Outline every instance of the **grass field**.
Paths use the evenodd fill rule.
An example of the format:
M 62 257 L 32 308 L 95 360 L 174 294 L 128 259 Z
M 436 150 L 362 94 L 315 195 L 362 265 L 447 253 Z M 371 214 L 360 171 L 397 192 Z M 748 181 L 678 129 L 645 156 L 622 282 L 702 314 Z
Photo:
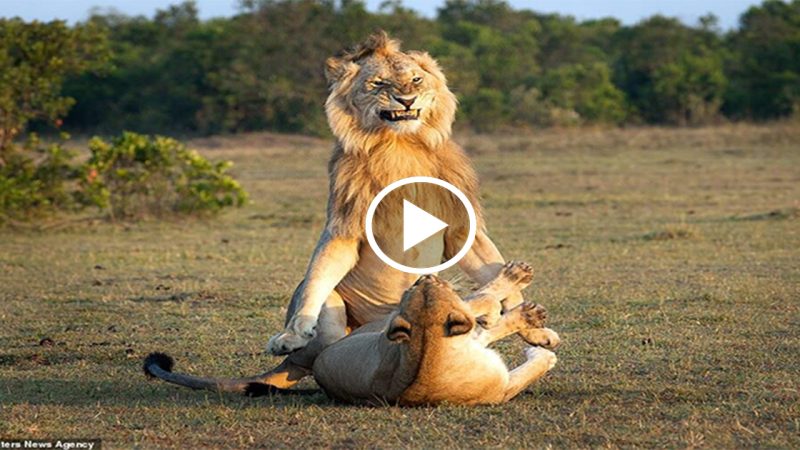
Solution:
M 300 277 L 324 221 L 328 140 L 263 134 L 194 141 L 204 155 L 234 160 L 235 171 L 251 194 L 253 204 L 212 221 L 151 222 L 129 225 L 83 223 L 46 233 L 0 230 L 0 438 L 101 437 L 106 447 L 211 447 L 234 446 L 363 448 L 438 447 L 800 447 L 800 127 L 787 124 L 676 130 L 662 129 L 546 131 L 529 135 L 460 136 L 480 173 L 489 232 L 506 257 L 531 262 L 538 274 L 525 296 L 548 306 L 551 327 L 563 337 L 558 366 L 542 381 L 508 404 L 496 407 L 370 408 L 334 405 L 322 393 L 306 397 L 253 399 L 186 390 L 144 379 L 140 359 L 153 350 L 167 351 L 176 357 L 179 370 L 218 375 L 252 374 L 279 362 L 262 352 L 268 337 L 280 329 L 288 298 Z M 512 363 L 520 361 L 522 344 L 512 339 L 499 347 Z

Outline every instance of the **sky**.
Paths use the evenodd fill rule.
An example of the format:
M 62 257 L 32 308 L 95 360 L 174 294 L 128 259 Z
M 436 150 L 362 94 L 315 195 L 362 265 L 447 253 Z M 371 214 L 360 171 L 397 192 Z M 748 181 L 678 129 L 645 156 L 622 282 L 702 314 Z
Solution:
M 711 11 L 720 18 L 720 25 L 724 30 L 737 26 L 739 15 L 750 6 L 762 3 L 757 0 L 508 0 L 515 9 L 530 9 L 541 12 L 575 16 L 580 20 L 612 16 L 627 24 L 635 23 L 644 18 L 657 14 L 677 17 L 689 24 L 695 24 L 698 18 Z M 0 17 L 8 17 L 19 16 L 28 20 L 43 20 L 62 19 L 73 22 L 85 19 L 89 10 L 95 6 L 106 8 L 111 7 L 127 14 L 152 16 L 156 9 L 162 9 L 181 0 L 0 0 Z M 202 18 L 233 15 L 237 10 L 238 0 L 196 0 Z M 418 11 L 429 18 L 435 16 L 437 8 L 443 4 L 445 0 L 404 0 L 404 5 Z M 367 0 L 368 7 L 373 10 L 377 9 L 382 0 Z

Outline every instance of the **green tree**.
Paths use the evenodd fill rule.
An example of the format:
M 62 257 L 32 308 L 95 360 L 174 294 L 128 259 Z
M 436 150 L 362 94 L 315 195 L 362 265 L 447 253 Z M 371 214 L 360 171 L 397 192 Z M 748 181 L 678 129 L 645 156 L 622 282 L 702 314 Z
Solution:
M 522 126 L 629 121 L 678 125 L 711 122 L 723 113 L 728 117 L 766 119 L 792 114 L 800 102 L 798 15 L 800 0 L 769 0 L 743 14 L 740 29 L 723 36 L 712 15 L 690 27 L 673 18 L 656 16 L 629 27 L 612 18 L 579 21 L 571 17 L 514 9 L 503 0 L 447 0 L 433 21 L 403 6 L 402 0 L 385 0 L 377 12 L 369 12 L 362 0 L 244 0 L 236 17 L 199 21 L 196 6 L 191 0 L 157 11 L 153 17 L 129 17 L 111 13 L 93 15 L 88 25 L 109 30 L 114 68 L 104 77 L 88 72 L 68 78 L 64 96 L 80 99 L 65 122 L 71 130 L 117 132 L 125 129 L 166 133 L 211 133 L 265 130 L 324 134 L 328 131 L 322 106 L 327 89 L 321 70 L 324 59 L 382 27 L 404 42 L 407 49 L 426 49 L 443 65 L 452 89 L 462 102 L 459 119 L 485 131 L 505 124 Z
M 539 42 L 541 55 L 540 60 L 541 67 L 545 70 L 571 64 L 589 64 L 599 62 L 610 64 L 613 59 L 613 38 L 622 27 L 617 19 L 604 19 L 587 21 L 579 23 L 573 18 L 553 14 L 539 16 L 538 20 L 541 24 L 541 30 Z
M 61 119 L 75 102 L 73 98 L 62 95 L 61 89 L 64 78 L 68 75 L 101 68 L 107 60 L 105 36 L 101 29 L 91 24 L 68 27 L 64 21 L 26 23 L 20 19 L 0 19 L 0 165 L 4 165 L 14 148 L 13 140 L 23 132 L 32 120 L 39 120 L 60 127 Z
M 611 71 L 605 63 L 597 63 L 565 65 L 547 72 L 540 83 L 541 92 L 549 105 L 563 111 L 572 111 L 577 114 L 577 120 L 581 122 L 617 124 L 622 123 L 626 116 L 625 95 L 611 82 Z
M 151 132 L 166 130 L 173 132 L 220 131 L 217 118 L 202 116 L 202 110 L 208 98 L 218 98 L 219 94 L 213 83 L 213 77 L 220 67 L 226 65 L 237 44 L 229 30 L 232 21 L 226 19 L 201 22 L 197 17 L 197 10 L 193 2 L 186 2 L 156 12 L 153 19 L 112 14 L 95 14 L 90 19 L 90 23 L 110 30 L 113 68 L 102 76 L 86 73 L 72 79 L 65 85 L 65 91 L 80 100 L 70 115 L 68 125 L 90 131 L 118 132 L 126 129 Z
M 725 111 L 732 116 L 742 118 L 770 119 L 788 115 L 800 111 L 800 0 L 787 1 L 769 0 L 758 6 L 751 7 L 740 19 L 740 29 L 731 34 L 729 44 L 733 56 L 728 64 L 731 81 L 730 86 L 726 93 Z
M 481 88 L 474 94 L 464 99 L 463 104 L 464 111 L 474 128 L 479 131 L 490 131 L 494 130 L 507 121 L 507 111 L 505 106 L 506 100 L 502 92 L 495 89 L 487 88 Z
M 627 108 L 625 94 L 612 83 L 610 65 L 613 59 L 613 39 L 622 27 L 616 19 L 606 19 L 578 22 L 574 18 L 551 14 L 538 16 L 541 27 L 540 39 L 542 75 L 537 78 L 535 89 L 511 101 L 516 105 L 514 117 L 527 117 L 530 123 L 541 126 L 592 123 L 619 124 L 626 118 Z M 538 98 L 538 105 L 534 108 L 531 104 L 534 97 Z M 523 104 L 526 111 L 518 110 Z
M 453 87 L 463 104 L 463 114 L 476 129 L 487 131 L 509 121 L 509 97 L 514 89 L 532 86 L 539 71 L 538 56 L 538 34 L 541 28 L 533 13 L 514 11 L 506 2 L 493 0 L 450 0 L 440 9 L 437 21 L 441 24 L 443 42 L 435 47 L 434 56 L 442 56 L 445 66 L 454 77 Z
M 631 103 L 641 117 L 647 122 L 682 125 L 706 122 L 717 116 L 726 84 L 723 68 L 723 56 L 720 36 L 710 29 L 695 29 L 682 24 L 677 19 L 655 16 L 630 28 L 622 29 L 617 37 L 619 56 L 615 68 L 615 81 L 626 93 Z

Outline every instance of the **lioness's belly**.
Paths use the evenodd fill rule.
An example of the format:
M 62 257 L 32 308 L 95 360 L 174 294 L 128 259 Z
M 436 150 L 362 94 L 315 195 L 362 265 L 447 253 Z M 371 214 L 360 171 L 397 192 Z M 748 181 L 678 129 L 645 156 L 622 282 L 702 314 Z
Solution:
M 336 289 L 347 305 L 349 321 L 354 325 L 359 326 L 385 317 L 393 311 L 399 303 L 403 292 L 413 284 L 419 276 L 394 269 L 382 261 L 365 242 L 361 250 L 358 263 L 340 283 Z M 443 236 L 439 233 L 425 242 L 424 251 L 420 252 L 413 248 L 406 252 L 380 242 L 381 247 L 395 260 L 411 267 L 429 267 L 441 263 L 444 250 Z

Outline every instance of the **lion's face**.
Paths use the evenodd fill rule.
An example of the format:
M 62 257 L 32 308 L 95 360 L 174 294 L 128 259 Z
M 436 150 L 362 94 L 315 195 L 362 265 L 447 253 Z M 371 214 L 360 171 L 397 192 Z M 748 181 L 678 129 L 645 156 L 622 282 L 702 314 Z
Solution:
M 475 319 L 468 307 L 459 297 L 450 284 L 433 275 L 422 277 L 410 288 L 405 293 L 397 314 L 390 323 L 387 332 L 387 337 L 391 340 L 398 343 L 441 338 L 445 339 L 466 334 L 473 330 L 475 326 Z
M 438 93 L 442 88 L 433 75 L 427 72 L 411 57 L 401 52 L 387 56 L 371 56 L 364 62 L 353 86 L 352 101 L 359 116 L 359 122 L 364 129 L 374 130 L 386 127 L 398 133 L 415 133 L 422 123 L 430 120 Z
M 386 133 L 419 137 L 429 145 L 439 144 L 448 138 L 456 109 L 456 99 L 447 87 L 445 78 L 435 61 L 425 52 L 401 52 L 397 42 L 389 39 L 384 33 L 371 37 L 355 51 L 342 57 L 328 58 L 326 70 L 331 89 L 326 105 L 326 110 L 332 130 L 344 144 L 369 145 L 370 136 L 386 137 Z

